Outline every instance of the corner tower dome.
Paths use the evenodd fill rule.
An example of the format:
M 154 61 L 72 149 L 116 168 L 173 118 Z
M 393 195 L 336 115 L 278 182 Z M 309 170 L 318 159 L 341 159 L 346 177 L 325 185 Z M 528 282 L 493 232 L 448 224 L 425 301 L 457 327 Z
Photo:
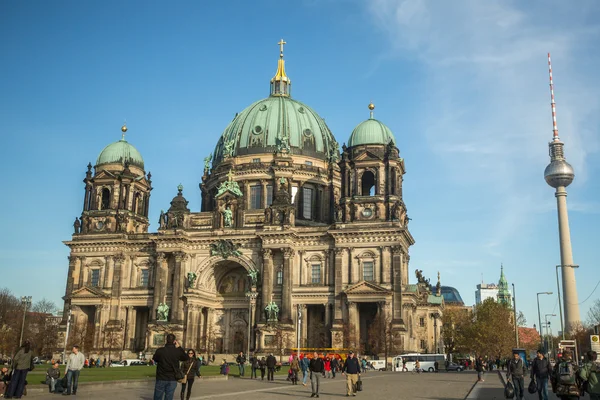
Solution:
M 212 160 L 214 167 L 226 158 L 254 154 L 272 154 L 276 152 L 307 156 L 329 161 L 337 158 L 339 154 L 338 144 L 323 119 L 311 107 L 291 98 L 291 79 L 286 75 L 283 54 L 283 46 L 286 42 L 282 40 L 278 43 L 280 47 L 280 56 L 276 73 L 270 81 L 270 96 L 252 104 L 239 113 L 225 129 L 215 148 Z
M 144 162 L 142 157 L 138 150 L 135 147 L 125 140 L 125 133 L 127 132 L 127 128 L 124 124 L 121 129 L 122 133 L 122 138 L 118 141 L 110 144 L 103 149 L 99 155 L 96 162 L 96 167 L 107 164 L 119 164 L 123 165 L 127 162 L 131 165 L 137 166 L 143 170 L 144 168 Z
M 374 118 L 373 113 L 375 107 L 372 102 L 369 104 L 370 114 L 370 118 L 358 125 L 353 131 L 348 142 L 348 147 L 351 147 L 359 145 L 374 144 L 388 145 L 390 141 L 396 146 L 396 142 L 393 133 L 386 125 Z

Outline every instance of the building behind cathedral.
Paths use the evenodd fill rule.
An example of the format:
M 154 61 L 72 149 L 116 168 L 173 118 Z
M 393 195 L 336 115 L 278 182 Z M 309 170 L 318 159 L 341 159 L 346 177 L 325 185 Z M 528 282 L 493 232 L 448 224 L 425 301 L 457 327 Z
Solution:
M 65 243 L 70 249 L 63 327 L 71 311 L 71 331 L 85 325 L 92 331 L 87 353 L 102 353 L 115 342 L 125 356 L 162 347 L 166 332 L 174 332 L 185 346 L 212 353 L 233 353 L 246 350 L 267 351 L 276 348 L 283 331 L 295 348 L 298 316 L 302 315 L 300 338 L 301 347 L 357 348 L 367 352 L 373 351 L 373 323 L 378 320 L 392 338 L 395 351 L 439 351 L 443 349 L 440 331 L 444 304 L 439 281 L 435 287 L 417 270 L 417 284 L 410 284 L 409 247 L 414 243 L 403 198 L 404 160 L 400 155 L 397 139 L 386 125 L 374 118 L 374 104 L 369 104 L 369 118 L 359 123 L 350 135 L 338 134 L 348 143 L 340 147 L 323 119 L 313 109 L 291 97 L 292 82 L 285 72 L 282 43 L 276 73 L 270 83 L 270 96 L 252 104 L 236 116 L 225 129 L 212 154 L 206 158 L 200 189 L 202 194 L 201 211 L 190 210 L 181 185 L 166 212 L 161 212 L 158 232 L 148 232 L 152 181 L 140 153 L 125 138 L 126 126 L 121 139 L 103 149 L 93 166 L 89 164 L 84 180 L 85 190 L 82 215 L 75 220 L 73 237 Z

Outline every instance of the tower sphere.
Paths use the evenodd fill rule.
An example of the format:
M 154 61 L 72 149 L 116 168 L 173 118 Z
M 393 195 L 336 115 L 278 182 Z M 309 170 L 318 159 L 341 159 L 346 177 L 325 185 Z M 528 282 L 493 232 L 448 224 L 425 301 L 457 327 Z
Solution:
M 544 172 L 544 177 L 548 185 L 554 188 L 561 187 L 566 187 L 571 184 L 574 178 L 574 171 L 572 166 L 567 162 L 563 160 L 554 160 L 547 166 Z

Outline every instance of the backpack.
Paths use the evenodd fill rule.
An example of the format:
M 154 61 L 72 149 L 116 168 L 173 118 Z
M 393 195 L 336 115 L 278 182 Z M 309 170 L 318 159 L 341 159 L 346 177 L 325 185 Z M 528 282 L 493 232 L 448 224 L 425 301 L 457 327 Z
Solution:
M 572 363 L 563 361 L 559 364 L 557 377 L 558 379 L 558 383 L 564 385 L 576 385 L 576 377 L 574 367 Z

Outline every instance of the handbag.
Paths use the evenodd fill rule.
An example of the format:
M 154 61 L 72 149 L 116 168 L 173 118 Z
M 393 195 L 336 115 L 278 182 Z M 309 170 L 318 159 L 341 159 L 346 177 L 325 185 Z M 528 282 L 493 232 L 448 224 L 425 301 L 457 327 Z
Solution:
M 178 376 L 178 372 L 179 374 L 183 374 L 182 373 L 181 369 L 177 368 L 175 371 L 175 374 L 178 382 L 184 384 L 188 383 L 187 382 L 187 377 L 194 363 L 194 361 L 192 361 L 186 373 L 186 374 L 181 377 L 180 378 L 181 375 Z
M 363 389 L 363 384 L 361 379 L 359 378 L 356 383 L 355 387 L 355 391 L 358 392 L 362 391 Z
M 535 379 L 536 378 L 532 378 L 528 387 L 528 392 L 531 394 L 533 394 L 537 392 L 537 385 Z
M 506 385 L 504 391 L 504 395 L 506 399 L 513 399 L 515 394 L 514 386 L 513 385 L 511 381 L 509 380 Z

